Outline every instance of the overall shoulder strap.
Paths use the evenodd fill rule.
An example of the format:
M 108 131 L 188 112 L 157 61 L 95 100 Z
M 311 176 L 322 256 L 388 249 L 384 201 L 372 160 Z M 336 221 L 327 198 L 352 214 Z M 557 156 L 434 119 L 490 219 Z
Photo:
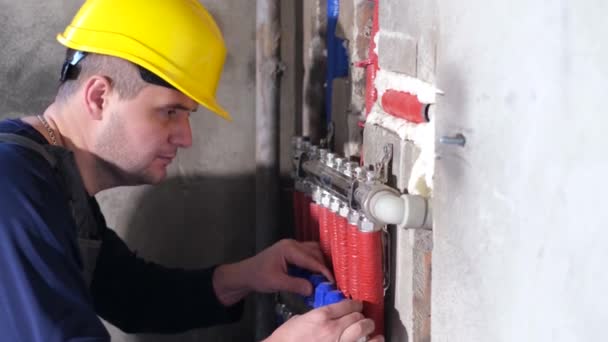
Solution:
M 101 246 L 100 233 L 101 229 L 100 224 L 93 215 L 88 201 L 88 197 L 76 166 L 73 156 L 69 151 L 49 145 L 44 146 L 30 139 L 17 134 L 5 133 L 0 133 L 0 143 L 10 143 L 27 148 L 36 152 L 47 160 L 58 175 L 63 184 L 67 193 L 72 216 L 77 228 L 78 245 L 82 264 L 82 273 L 87 286 L 90 286 Z
M 17 134 L 7 133 L 0 133 L 0 142 L 10 143 L 21 146 L 27 148 L 36 152 L 48 161 L 50 165 L 54 168 L 57 163 L 57 159 L 50 153 L 40 144 L 30 139 L 23 136 Z

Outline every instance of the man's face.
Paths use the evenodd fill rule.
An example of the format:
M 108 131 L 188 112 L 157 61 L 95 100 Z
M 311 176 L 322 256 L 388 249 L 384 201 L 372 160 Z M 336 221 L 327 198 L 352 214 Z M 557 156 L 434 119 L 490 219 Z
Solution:
M 119 99 L 117 94 L 111 95 L 112 99 L 109 103 L 108 108 L 104 108 L 104 116 L 95 144 L 95 152 L 105 161 L 111 176 L 120 185 L 155 184 L 166 178 L 167 172 L 166 168 L 176 156 L 178 148 L 192 146 L 192 134 L 189 121 L 190 112 L 195 110 L 197 105 L 193 100 L 178 91 L 155 85 L 146 85 L 135 98 L 126 100 Z

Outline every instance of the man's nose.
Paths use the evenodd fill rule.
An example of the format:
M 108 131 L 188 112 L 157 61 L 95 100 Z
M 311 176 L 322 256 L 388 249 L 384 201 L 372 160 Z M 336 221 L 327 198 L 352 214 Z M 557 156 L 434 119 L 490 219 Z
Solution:
M 170 137 L 170 143 L 179 147 L 183 148 L 187 148 L 192 146 L 192 134 L 189 117 L 189 113 L 185 113 L 177 116 L 174 123 L 174 128 L 172 133 Z

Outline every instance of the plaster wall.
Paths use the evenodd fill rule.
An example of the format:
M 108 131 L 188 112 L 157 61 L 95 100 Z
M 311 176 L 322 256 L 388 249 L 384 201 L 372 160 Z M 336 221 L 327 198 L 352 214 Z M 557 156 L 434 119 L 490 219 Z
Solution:
M 467 140 L 465 147 L 438 144 L 435 174 L 435 211 L 432 295 L 432 341 L 587 341 L 603 339 L 608 315 L 607 276 L 603 269 L 608 256 L 607 214 L 604 197 L 608 187 L 605 176 L 608 169 L 606 154 L 608 120 L 605 115 L 605 90 L 608 85 L 608 48 L 606 44 L 608 3 L 601 1 L 517 1 L 504 2 L 471 0 L 458 2 L 438 0 L 439 42 L 437 49 L 437 86 L 446 93 L 437 99 L 437 137 L 463 133 Z
M 603 93 L 606 88 L 608 47 L 601 43 L 608 30 L 605 20 L 608 6 L 600 1 L 570 2 L 513 1 L 506 3 L 479 1 L 403 1 L 381 0 L 380 5 L 380 31 L 378 36 L 380 68 L 436 85 L 444 94 L 437 97 L 432 122 L 435 126 L 435 165 L 432 189 L 434 213 L 430 329 L 432 341 L 581 341 L 602 339 L 607 315 L 608 296 L 604 295 L 608 279 L 601 270 L 608 256 L 605 246 L 608 238 L 603 228 L 607 219 L 601 198 L 608 188 L 604 175 L 608 167 L 603 151 L 607 143 Z M 416 328 L 417 302 L 410 286 L 416 289 L 416 260 L 410 258 L 412 236 L 402 241 L 397 233 L 395 257 L 395 307 L 389 307 L 389 339 L 410 341 L 427 340 Z M 364 151 L 373 153 L 390 136 L 391 126 L 384 132 L 368 123 L 364 140 Z M 466 146 L 439 144 L 440 138 L 459 134 L 466 136 Z M 407 159 L 395 159 L 397 171 L 412 169 Z M 404 325 L 395 332 L 396 317 Z

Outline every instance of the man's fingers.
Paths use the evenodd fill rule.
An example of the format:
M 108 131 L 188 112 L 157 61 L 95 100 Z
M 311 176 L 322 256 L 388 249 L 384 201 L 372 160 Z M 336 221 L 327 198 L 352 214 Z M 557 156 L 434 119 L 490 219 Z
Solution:
M 321 261 L 323 261 L 323 254 L 321 249 L 317 242 L 306 242 L 299 245 L 301 246 L 301 247 L 316 257 Z
M 286 256 L 287 262 L 314 272 L 318 272 L 323 274 L 327 279 L 333 282 L 335 281 L 331 272 L 325 264 L 301 249 L 296 247 L 297 248 L 290 248 Z
M 350 300 L 344 300 L 338 303 L 333 304 L 317 309 L 324 313 L 327 319 L 338 319 L 354 312 L 361 312 L 363 307 L 361 302 Z
M 325 264 L 325 259 L 321 250 L 316 243 L 302 243 L 298 244 L 298 246 L 303 252 L 308 254 L 314 258 L 318 261 L 323 264 Z
M 311 295 L 313 291 L 312 284 L 308 281 L 304 279 L 295 277 L 286 276 L 285 278 L 279 279 L 279 283 L 282 284 L 280 289 L 290 292 L 296 293 L 302 295 L 307 296 Z
M 353 314 L 349 315 L 342 318 L 340 324 L 347 324 L 339 340 L 341 342 L 356 342 L 369 335 L 372 334 L 375 328 L 374 322 L 370 319 L 365 319 L 362 315 L 358 313 Z M 352 316 L 351 321 L 356 318 L 360 318 L 352 322 L 345 319 L 350 316 Z M 360 316 L 355 316 L 358 314 Z
M 365 319 L 365 318 L 361 312 L 359 312 L 355 311 L 337 319 L 338 325 L 343 331 L 347 328 L 356 323 Z
M 306 247 L 307 248 L 312 249 L 316 249 L 320 251 L 321 251 L 320 245 L 318 242 L 314 241 L 305 241 L 300 243 L 301 245 Z

